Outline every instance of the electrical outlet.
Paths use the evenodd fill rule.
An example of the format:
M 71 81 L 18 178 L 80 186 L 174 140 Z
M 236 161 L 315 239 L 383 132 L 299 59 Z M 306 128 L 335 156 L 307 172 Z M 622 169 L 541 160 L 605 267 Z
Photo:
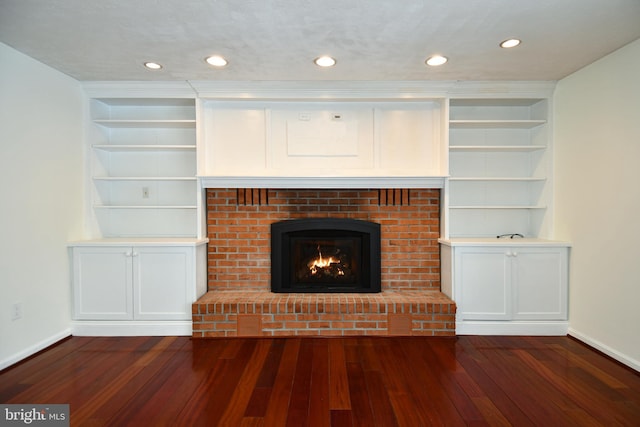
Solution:
M 11 318 L 12 321 L 18 320 L 22 318 L 23 313 L 22 308 L 22 304 L 21 302 L 17 302 L 12 305 Z
M 149 198 L 149 187 L 142 187 L 142 198 L 147 199 Z

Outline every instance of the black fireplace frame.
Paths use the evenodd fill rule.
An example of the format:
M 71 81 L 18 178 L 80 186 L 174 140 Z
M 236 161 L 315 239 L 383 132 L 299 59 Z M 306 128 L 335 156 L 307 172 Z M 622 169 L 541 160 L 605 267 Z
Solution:
M 374 293 L 381 292 L 381 251 L 380 224 L 368 221 L 345 218 L 304 218 L 282 221 L 271 224 L 271 291 L 277 293 L 290 293 L 294 292 L 307 293 Z M 291 240 L 304 232 L 315 232 L 324 233 L 328 232 L 356 234 L 362 241 L 360 258 L 362 275 L 357 286 L 332 285 L 306 285 L 294 284 L 290 274 L 291 268 Z

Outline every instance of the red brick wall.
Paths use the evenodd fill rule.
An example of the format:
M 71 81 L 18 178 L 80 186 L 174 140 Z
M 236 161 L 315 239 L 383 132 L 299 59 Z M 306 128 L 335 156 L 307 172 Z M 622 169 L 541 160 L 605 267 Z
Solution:
M 239 290 L 243 289 L 270 290 L 270 224 L 282 220 L 312 217 L 338 217 L 373 221 L 381 224 L 382 290 L 412 289 L 417 290 L 440 290 L 439 221 L 439 209 L 440 191 L 435 189 L 387 190 L 361 190 L 273 189 L 265 190 L 207 189 L 207 226 L 209 242 L 208 255 L 208 290 Z

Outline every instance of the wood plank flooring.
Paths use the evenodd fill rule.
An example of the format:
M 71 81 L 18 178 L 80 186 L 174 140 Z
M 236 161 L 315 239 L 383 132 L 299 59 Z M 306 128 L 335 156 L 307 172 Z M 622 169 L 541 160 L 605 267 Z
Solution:
M 454 337 L 242 338 L 193 339 L 188 337 L 72 337 L 17 365 L 0 372 L 0 403 L 70 403 L 71 426 L 292 426 L 410 426 L 640 426 L 640 375 L 568 337 L 495 337 L 461 336 Z

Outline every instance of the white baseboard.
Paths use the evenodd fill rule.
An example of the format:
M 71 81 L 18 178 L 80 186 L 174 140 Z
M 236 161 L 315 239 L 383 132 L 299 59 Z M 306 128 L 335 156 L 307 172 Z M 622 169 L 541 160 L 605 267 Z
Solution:
M 0 370 L 4 369 L 58 342 L 59 341 L 72 335 L 71 329 L 66 329 L 35 344 L 1 361 L 0 362 Z
M 567 334 L 598 350 L 623 364 L 639 372 L 640 372 L 640 361 L 634 359 L 625 355 L 606 345 L 570 327 Z
M 192 323 L 189 319 L 188 321 L 73 321 L 71 330 L 73 335 L 78 336 L 192 336 Z
M 566 336 L 568 332 L 568 321 L 458 321 L 456 324 L 456 335 L 515 335 L 548 336 Z

